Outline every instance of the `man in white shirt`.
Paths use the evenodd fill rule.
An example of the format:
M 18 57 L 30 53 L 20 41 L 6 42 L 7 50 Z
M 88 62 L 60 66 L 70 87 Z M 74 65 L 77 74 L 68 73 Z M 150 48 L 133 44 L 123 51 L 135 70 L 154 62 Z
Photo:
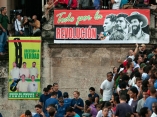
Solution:
M 112 4 L 112 9 L 119 9 L 120 7 L 121 0 L 111 0 L 111 1 L 113 5 Z
M 152 108 L 153 112 L 151 116 L 152 117 L 157 117 L 157 103 L 155 101 L 152 105 Z
M 24 35 L 24 27 L 22 25 L 22 21 L 23 19 L 19 13 L 16 17 L 17 17 L 17 18 L 14 23 L 15 29 L 15 36 L 19 36 Z
M 25 81 L 25 75 L 23 75 L 25 74 L 21 75 L 21 78 L 22 80 L 18 82 L 17 86 L 16 87 L 18 92 L 28 92 L 27 87 L 28 89 L 28 83 L 29 82 Z
M 10 72 L 11 78 L 15 81 L 19 79 L 20 75 L 20 70 L 17 66 L 15 62 L 13 62 L 13 68 Z
M 30 75 L 29 70 L 30 69 L 26 68 L 26 62 L 23 62 L 23 66 L 24 67 L 20 68 L 20 76 L 22 76 L 24 74 L 26 78 L 30 78 Z
M 30 75 L 30 76 L 34 75 L 36 79 L 37 77 L 38 79 L 38 69 L 36 67 L 36 62 L 33 62 L 32 64 L 32 68 L 29 69 Z
M 35 83 L 35 76 L 33 74 L 31 77 L 32 82 L 29 83 L 28 88 L 28 92 L 37 92 L 38 88 L 38 85 L 36 81 Z
M 108 72 L 107 75 L 107 79 L 103 81 L 103 82 L 100 87 L 100 92 L 102 96 L 103 94 L 103 101 L 109 101 L 111 98 L 113 92 L 114 80 L 112 80 L 113 76 L 112 72 Z

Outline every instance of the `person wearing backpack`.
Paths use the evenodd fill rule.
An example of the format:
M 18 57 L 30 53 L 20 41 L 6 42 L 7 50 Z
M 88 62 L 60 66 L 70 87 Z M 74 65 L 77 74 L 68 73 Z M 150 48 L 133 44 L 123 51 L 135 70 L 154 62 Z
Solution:
M 7 14 L 7 10 L 6 7 L 2 7 L 1 9 L 0 20 L 0 55 L 4 55 L 5 51 L 4 47 L 5 47 L 6 42 L 7 38 L 7 31 L 9 20 L 7 15 L 5 14 Z

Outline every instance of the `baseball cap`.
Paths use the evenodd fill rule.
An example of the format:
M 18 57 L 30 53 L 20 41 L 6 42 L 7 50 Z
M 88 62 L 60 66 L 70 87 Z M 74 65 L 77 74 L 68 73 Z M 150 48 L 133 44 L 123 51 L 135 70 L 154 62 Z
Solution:
M 125 68 L 120 68 L 119 72 L 118 73 L 118 74 L 122 72 L 124 69 Z
M 140 68 L 142 68 L 146 67 L 146 64 L 144 63 L 143 62 L 140 66 Z

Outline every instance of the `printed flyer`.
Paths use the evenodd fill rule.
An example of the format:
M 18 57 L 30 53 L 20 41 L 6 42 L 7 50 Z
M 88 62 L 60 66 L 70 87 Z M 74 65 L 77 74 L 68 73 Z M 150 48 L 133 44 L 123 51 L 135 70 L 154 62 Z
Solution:
M 39 99 L 40 93 L 41 95 L 40 86 L 40 71 L 41 45 L 41 37 L 10 37 L 9 40 L 9 88 L 8 99 Z

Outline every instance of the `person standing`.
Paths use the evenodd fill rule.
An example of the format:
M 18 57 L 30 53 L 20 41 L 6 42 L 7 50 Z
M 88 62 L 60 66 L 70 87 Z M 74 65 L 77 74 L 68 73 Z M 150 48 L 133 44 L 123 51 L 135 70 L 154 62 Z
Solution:
M 40 96 L 39 103 L 43 108 L 43 112 L 45 113 L 46 111 L 45 104 L 46 100 L 50 98 L 51 96 L 48 91 L 50 91 L 46 88 L 43 89 L 43 94 Z
M 0 20 L 0 29 L 2 30 L 2 34 L 0 34 L 0 55 L 4 55 L 5 49 L 4 48 L 6 43 L 7 37 L 7 31 L 9 20 L 8 21 L 8 16 L 5 14 L 7 14 L 7 10 L 6 7 L 2 7 L 1 9 Z
M 150 87 L 150 95 L 146 100 L 144 104 L 144 107 L 148 107 L 148 109 L 152 111 L 152 104 L 155 102 L 157 102 L 156 95 L 156 89 L 154 87 Z
M 52 92 L 51 95 L 51 97 L 50 98 L 46 100 L 45 105 L 45 109 L 51 104 L 55 104 L 53 105 L 58 106 L 58 100 L 56 99 L 57 95 L 57 93 L 56 92 Z
M 71 106 L 77 114 L 81 117 L 82 117 L 83 111 L 82 111 L 84 108 L 84 103 L 82 99 L 80 97 L 79 99 L 80 93 L 78 91 L 74 91 L 73 95 L 74 97 L 71 102 Z
M 143 90 L 143 98 L 138 101 L 136 111 L 137 112 L 139 113 L 141 108 L 143 107 L 145 102 L 149 95 L 147 92 L 147 88 L 146 88 L 144 89 Z
M 153 112 L 151 116 L 152 117 L 157 117 L 157 103 L 156 102 L 152 104 L 152 108 Z
M 68 106 L 66 107 L 69 107 L 71 103 L 71 100 L 73 100 L 69 98 L 69 94 L 66 92 L 63 93 L 63 99 L 64 97 L 63 101 L 64 99 L 64 104 Z
M 108 72 L 107 75 L 107 79 L 103 81 L 103 82 L 100 87 L 100 92 L 102 96 L 103 94 L 103 101 L 109 101 L 111 99 L 113 90 L 114 82 L 114 80 L 112 80 L 113 76 L 112 72 Z
M 125 117 L 126 114 L 130 112 L 131 113 L 132 113 L 132 109 L 131 106 L 129 106 L 126 102 L 127 100 L 125 95 L 121 95 L 120 98 L 120 104 L 117 105 L 115 115 L 117 117 Z
M 24 28 L 24 35 L 26 36 L 30 36 L 30 27 L 29 23 L 28 18 L 27 16 L 24 16 L 23 24 L 22 24 Z
M 54 83 L 53 86 L 53 91 L 57 93 L 57 98 L 60 99 L 58 98 L 62 97 L 62 92 L 59 90 L 58 83 Z

